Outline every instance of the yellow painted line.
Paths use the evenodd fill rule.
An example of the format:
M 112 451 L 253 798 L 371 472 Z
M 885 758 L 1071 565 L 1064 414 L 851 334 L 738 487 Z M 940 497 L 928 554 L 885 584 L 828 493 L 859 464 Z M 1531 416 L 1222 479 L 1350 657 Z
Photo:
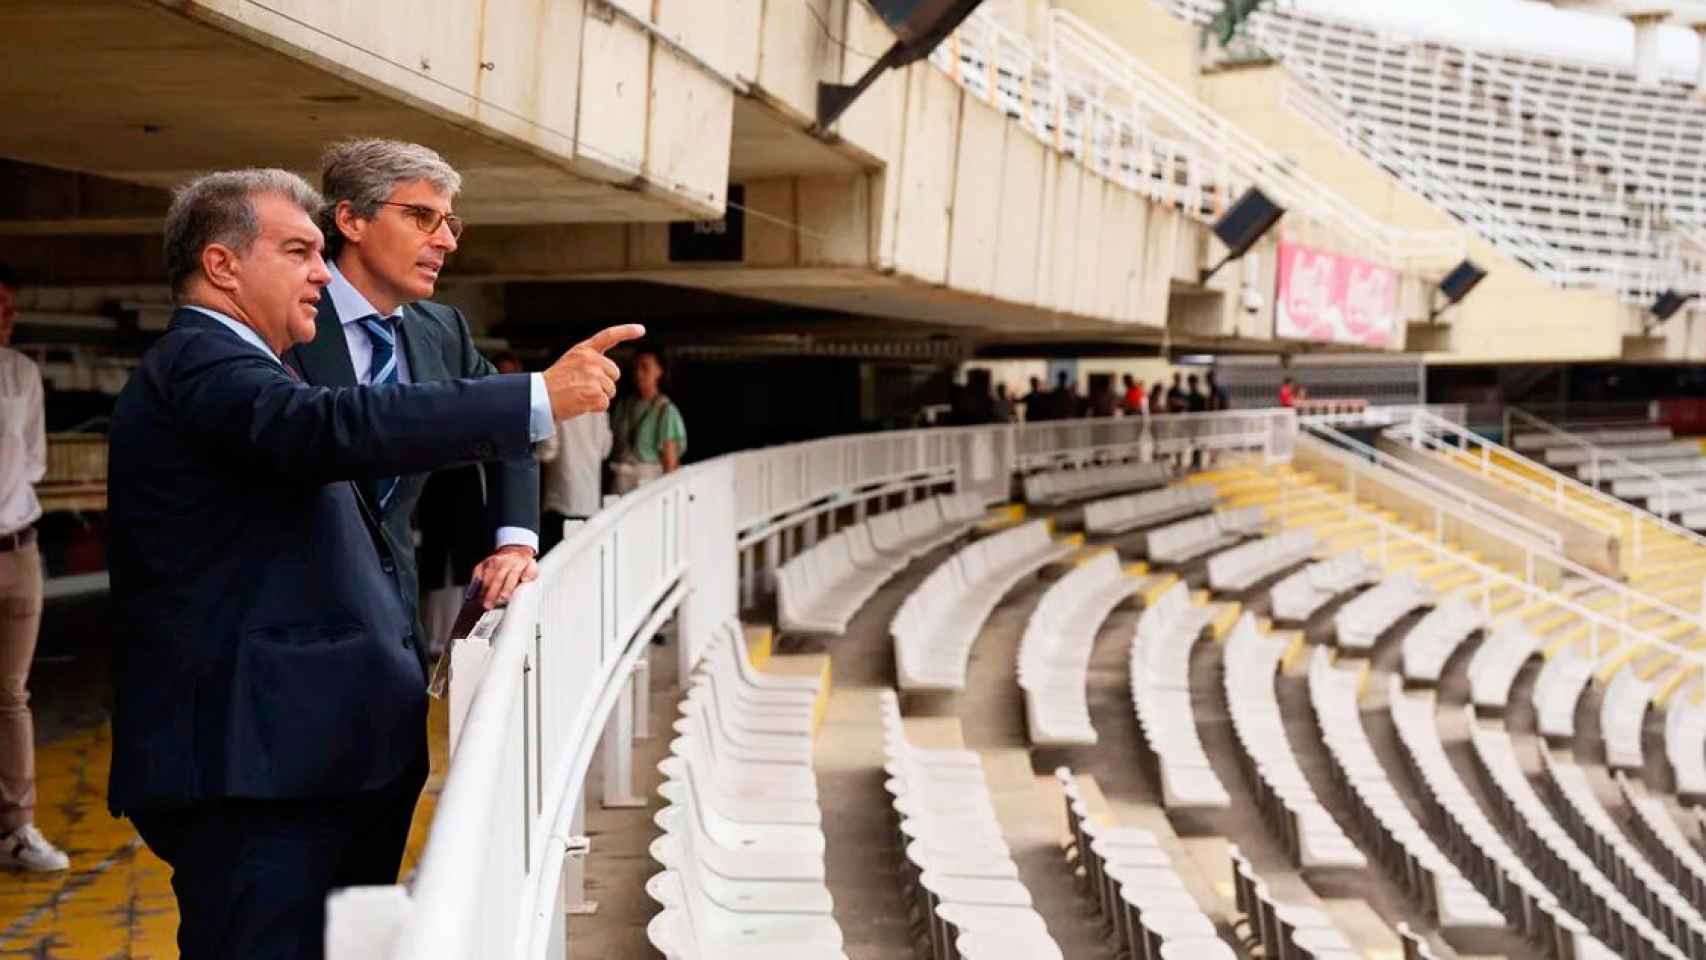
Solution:
M 819 681 L 819 692 L 813 707 L 813 717 L 812 732 L 814 736 L 820 727 L 826 712 L 832 685 L 831 658 L 826 654 L 787 654 L 783 655 L 773 655 L 762 669 L 766 672 L 786 676 L 815 676 Z
M 1290 635 L 1290 640 L 1281 661 L 1280 669 L 1282 673 L 1292 673 L 1304 658 L 1309 648 L 1304 633 L 1300 631 L 1282 631 L 1271 635 L 1279 638 Z
M 1237 622 L 1241 613 L 1241 605 L 1235 602 L 1231 602 L 1223 605 L 1211 624 L 1212 635 L 1216 642 L 1221 642 Z
M 1632 642 L 1624 646 L 1606 659 L 1596 676 L 1601 683 L 1609 683 L 1611 679 L 1639 653 L 1645 645 L 1639 642 Z
M 1674 663 L 1676 659 L 1674 654 L 1665 651 L 1661 651 L 1656 655 L 1635 668 L 1637 677 L 1644 682 L 1650 682 Z
M 769 625 L 749 624 L 744 627 L 744 634 L 749 662 L 756 669 L 764 669 L 765 665 L 774 652 L 774 631 Z
M 1679 691 L 1688 680 L 1696 668 L 1693 664 L 1684 664 L 1655 692 L 1654 703 L 1659 709 L 1664 709 L 1673 696 Z
M 1162 595 L 1180 580 L 1175 573 L 1164 573 L 1157 577 L 1142 594 L 1146 606 L 1155 604 Z
M 1149 570 L 1149 565 L 1144 561 L 1137 561 L 1124 565 L 1123 572 L 1128 576 L 1139 577 L 1147 575 Z
M 1059 538 L 1058 543 L 1076 548 L 1083 547 L 1086 541 L 1084 533 L 1072 533 Z M 1054 519 L 1050 517 L 1048 521 L 1051 534 L 1054 528 Z

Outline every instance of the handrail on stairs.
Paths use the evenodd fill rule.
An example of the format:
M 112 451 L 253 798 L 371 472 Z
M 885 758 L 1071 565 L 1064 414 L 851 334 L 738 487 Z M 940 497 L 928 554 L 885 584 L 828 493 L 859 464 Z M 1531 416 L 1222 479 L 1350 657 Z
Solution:
M 1596 488 L 1602 474 L 1602 464 L 1609 464 L 1631 472 L 1636 477 L 1654 484 L 1659 491 L 1660 511 L 1644 511 L 1669 520 L 1673 504 L 1699 498 L 1694 491 L 1679 487 L 1663 475 L 1648 467 L 1569 432 L 1518 407 L 1507 404 L 1505 408 L 1505 439 L 1514 445 L 1511 430 L 1512 420 L 1519 420 L 1526 426 L 1533 427 L 1562 440 L 1573 447 L 1586 451 L 1589 458 L 1588 468 L 1593 484 L 1583 484 Z M 1672 490 L 1677 490 L 1683 501 L 1672 500 Z

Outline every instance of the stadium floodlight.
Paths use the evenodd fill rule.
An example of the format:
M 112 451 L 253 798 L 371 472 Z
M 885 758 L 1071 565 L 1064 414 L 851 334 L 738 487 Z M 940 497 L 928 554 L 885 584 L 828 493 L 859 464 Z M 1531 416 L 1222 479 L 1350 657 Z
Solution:
M 1672 289 L 1666 289 L 1655 301 L 1650 309 L 1651 314 L 1660 322 L 1667 321 L 1688 302 L 1698 297 L 1698 293 L 1682 293 Z
M 1257 188 L 1252 185 L 1213 226 L 1213 232 L 1228 249 L 1227 254 L 1211 268 L 1200 273 L 1199 282 L 1205 283 L 1226 264 L 1243 256 L 1284 215 L 1285 210 L 1278 206 Z
M 1469 259 L 1464 259 L 1441 279 L 1437 287 L 1437 294 L 1443 298 L 1444 302 L 1434 307 L 1427 318 L 1430 323 L 1444 310 L 1460 301 L 1486 277 L 1486 271 Z
M 896 36 L 896 42 L 853 84 L 819 83 L 816 133 L 824 133 L 885 70 L 910 64 L 926 56 L 970 15 L 983 0 L 870 0 L 870 4 Z

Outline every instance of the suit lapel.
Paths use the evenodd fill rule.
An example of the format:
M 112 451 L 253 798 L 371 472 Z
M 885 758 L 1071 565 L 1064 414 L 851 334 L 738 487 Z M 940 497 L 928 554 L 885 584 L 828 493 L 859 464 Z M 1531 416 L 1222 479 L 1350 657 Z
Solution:
M 414 382 L 425 382 L 450 379 L 451 375 L 444 362 L 444 352 L 440 345 L 438 326 L 430 317 L 412 304 L 404 305 L 399 331 L 408 365 L 410 379 Z
M 356 386 L 357 381 L 341 321 L 329 295 L 323 293 L 316 316 L 317 334 L 311 342 L 295 347 L 288 356 L 309 384 L 336 388 Z

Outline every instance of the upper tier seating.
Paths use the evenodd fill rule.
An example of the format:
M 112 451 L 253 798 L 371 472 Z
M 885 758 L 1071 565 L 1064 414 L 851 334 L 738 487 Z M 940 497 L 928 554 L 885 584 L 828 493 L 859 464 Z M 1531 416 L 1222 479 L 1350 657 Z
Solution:
M 879 698 L 883 726 L 886 782 L 904 852 L 902 888 L 917 904 L 917 913 L 934 957 L 944 960 L 1008 960 L 1014 958 L 1062 960 L 1062 953 L 1032 905 L 1032 895 L 1021 881 L 1002 830 L 979 756 L 973 751 L 920 748 L 908 740 L 894 691 L 884 689 Z
M 1032 473 L 1023 478 L 1024 493 L 1027 503 L 1049 505 L 1079 501 L 1113 493 L 1162 486 L 1167 483 L 1169 468 L 1163 461 L 1125 463 Z
M 998 533 L 966 546 L 942 563 L 904 600 L 891 625 L 899 682 L 904 691 L 956 691 L 964 688 L 968 656 L 986 619 L 1005 594 L 1025 577 L 1072 554 L 1076 547 L 1052 541 L 1046 521 L 1036 520 Z
M 1130 685 L 1134 708 L 1144 739 L 1157 758 L 1164 805 L 1170 809 L 1185 807 L 1227 808 L 1231 800 L 1214 772 L 1202 744 L 1194 718 L 1189 678 L 1191 652 L 1215 614 L 1212 607 L 1192 605 L 1186 584 L 1178 582 L 1144 610 L 1135 629 L 1130 662 Z
M 1311 660 L 1309 676 L 1310 701 L 1332 762 L 1334 780 L 1351 799 L 1364 846 L 1375 851 L 1387 869 L 1445 930 L 1465 928 L 1503 928 L 1505 919 L 1437 847 L 1430 832 L 1411 813 L 1409 807 L 1386 774 L 1363 725 L 1357 700 L 1362 671 L 1335 669 L 1327 648 L 1318 646 Z
M 1169 524 L 1149 531 L 1146 537 L 1146 551 L 1150 560 L 1164 564 L 1181 564 L 1203 555 L 1234 544 L 1261 531 L 1268 523 L 1259 506 L 1232 510 L 1226 510 Z
M 1580 698 L 1595 670 L 1593 658 L 1578 656 L 1567 650 L 1559 650 L 1542 668 L 1533 689 L 1532 700 L 1537 716 L 1537 727 L 1544 737 L 1573 738 L 1575 734 L 1575 718 Z
M 1495 630 L 1475 651 L 1468 666 L 1473 704 L 1477 707 L 1490 710 L 1503 710 L 1507 705 L 1511 687 L 1523 664 L 1540 651 L 1542 640 L 1518 623 L 1510 623 Z
M 1402 639 L 1403 675 L 1412 682 L 1438 683 L 1445 664 L 1472 633 L 1485 627 L 1485 619 L 1481 606 L 1467 597 L 1456 596 L 1440 604 L 1418 621 Z
M 646 927 L 649 941 L 670 960 L 736 960 L 757 956 L 844 959 L 842 936 L 824 880 L 824 840 L 810 755 L 816 688 L 791 683 L 753 684 L 729 658 L 745 656 L 726 633 L 707 654 L 705 667 L 691 679 L 671 756 L 659 765 L 666 778 L 658 791 L 669 802 L 655 817 L 664 832 L 651 846 L 652 857 L 665 868 L 646 883 L 647 892 L 664 907 Z
M 1390 576 L 1342 606 L 1333 617 L 1337 644 L 1347 650 L 1362 651 L 1371 649 L 1378 638 L 1410 611 L 1436 602 L 1434 592 L 1412 574 L 1406 572 Z
M 1086 504 L 1083 509 L 1085 531 L 1092 535 L 1116 535 L 1212 510 L 1216 499 L 1216 490 L 1211 484 L 1170 487 L 1148 492 L 1099 500 Z
M 1364 857 L 1316 797 L 1291 748 L 1275 690 L 1275 678 L 1289 641 L 1283 637 L 1265 637 L 1260 633 L 1253 614 L 1243 613 L 1226 640 L 1224 686 L 1232 722 L 1240 748 L 1240 759 L 1250 780 L 1259 787 L 1259 799 L 1270 824 L 1280 825 L 1282 839 L 1298 866 L 1359 868 L 1367 865 Z
M 1158 837 L 1151 831 L 1108 824 L 1094 819 L 1068 767 L 1055 770 L 1063 791 L 1071 840 L 1066 852 L 1068 863 L 1082 870 L 1087 891 L 1101 915 L 1105 934 L 1113 939 L 1123 954 L 1135 957 L 1188 957 L 1194 960 L 1234 960 L 1236 954 L 1216 935 L 1214 923 L 1191 896 Z
M 1571 435 L 1584 442 L 1604 446 L 1612 446 L 1670 441 L 1673 433 L 1667 426 L 1636 426 L 1632 427 L 1580 428 L 1569 431 Z M 1523 453 L 1573 445 L 1569 438 L 1544 430 L 1513 430 L 1512 448 Z
M 1369 561 L 1358 551 L 1347 551 L 1327 560 L 1311 564 L 1302 570 L 1288 576 L 1275 585 L 1271 593 L 1271 614 L 1276 620 L 1288 622 L 1303 622 L 1337 596 L 1378 580 L 1381 574 L 1378 567 Z
M 1023 635 L 1019 651 L 1018 682 L 1024 693 L 1030 740 L 1037 746 L 1090 745 L 1098 740 L 1090 721 L 1087 699 L 1087 670 L 1097 632 L 1113 610 L 1143 587 L 1144 579 L 1126 574 L 1113 551 L 1103 551 L 1051 585 L 1034 610 Z

